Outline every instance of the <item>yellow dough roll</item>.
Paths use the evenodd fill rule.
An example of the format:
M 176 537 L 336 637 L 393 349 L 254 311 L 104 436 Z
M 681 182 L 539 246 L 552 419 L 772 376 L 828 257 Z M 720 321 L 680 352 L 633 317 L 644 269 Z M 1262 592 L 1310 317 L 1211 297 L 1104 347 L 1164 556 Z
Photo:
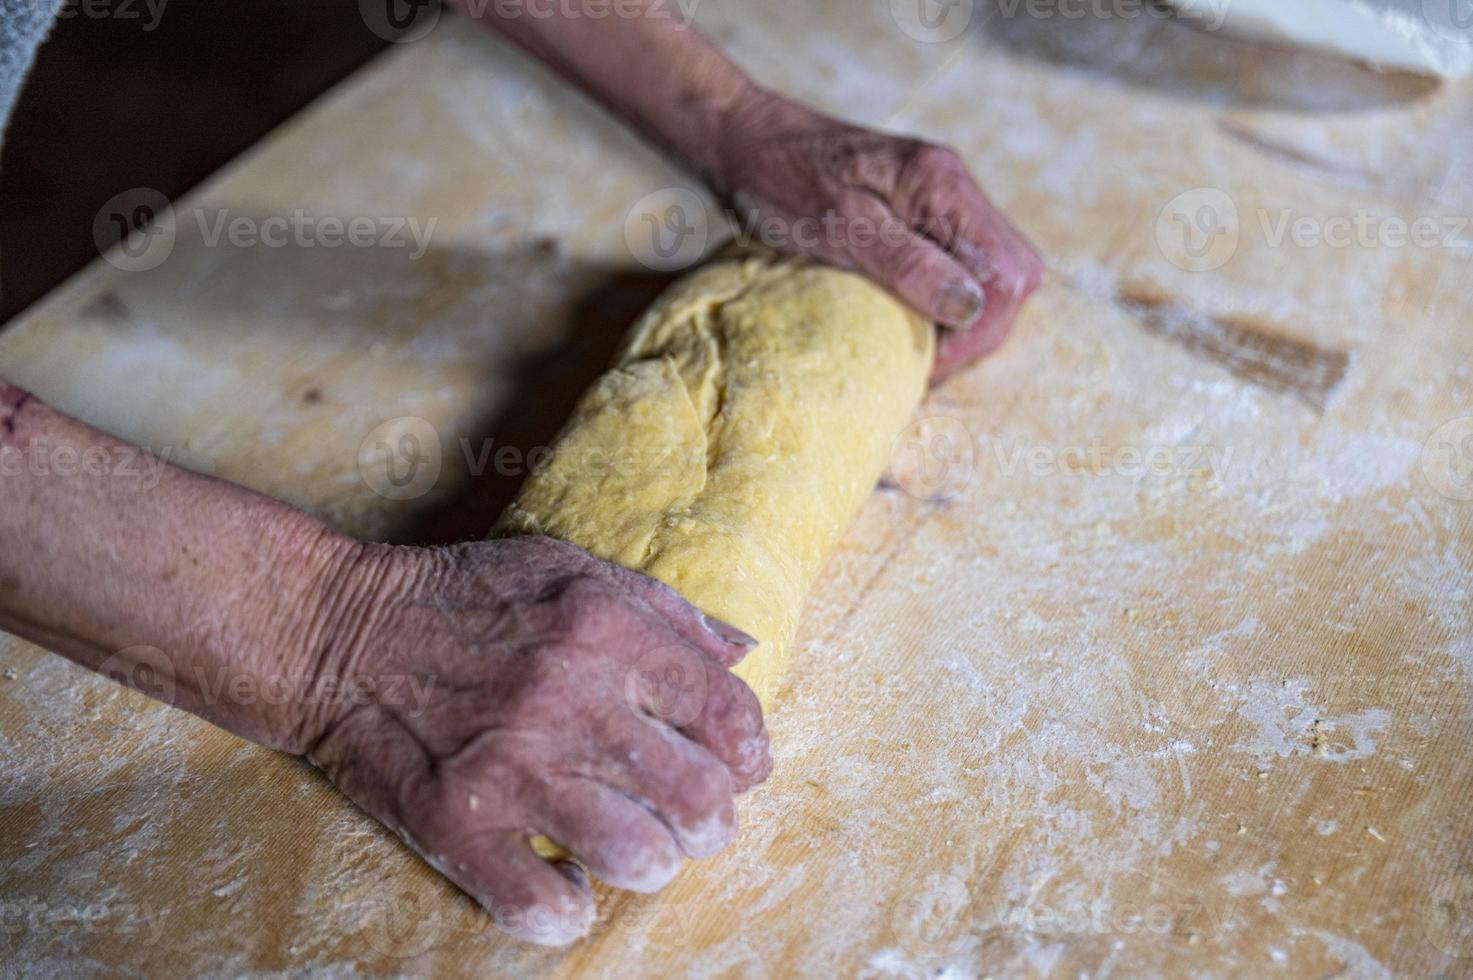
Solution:
M 636 323 L 612 369 L 595 381 L 556 440 L 550 458 L 533 472 L 493 534 L 548 534 L 669 584 L 697 607 L 752 634 L 761 644 L 735 669 L 767 706 L 778 690 L 806 593 L 827 556 L 853 519 L 883 471 L 893 445 L 924 393 L 933 357 L 932 326 L 881 288 L 857 274 L 764 253 L 748 253 L 709 264 L 673 284 Z

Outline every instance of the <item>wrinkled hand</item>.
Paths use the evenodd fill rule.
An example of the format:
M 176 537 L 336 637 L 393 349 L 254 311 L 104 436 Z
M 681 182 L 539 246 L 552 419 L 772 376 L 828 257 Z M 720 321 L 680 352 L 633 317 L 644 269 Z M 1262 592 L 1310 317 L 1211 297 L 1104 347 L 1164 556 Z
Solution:
M 759 89 L 734 105 L 726 114 L 719 143 L 702 169 L 759 238 L 781 249 L 807 254 L 864 273 L 949 329 L 941 336 L 934 378 L 938 382 L 1002 342 L 1023 302 L 1040 282 L 1044 267 L 1038 253 L 986 197 L 959 156 L 949 148 L 846 124 Z
M 354 555 L 333 605 L 347 611 L 331 629 L 322 662 L 348 687 L 374 692 L 367 702 L 338 708 L 314 726 L 305 753 L 339 788 L 491 912 L 500 926 L 520 938 L 547 944 L 566 944 L 587 932 L 595 912 L 587 881 L 576 864 L 542 860 L 528 842 L 542 834 L 568 849 L 598 877 L 617 887 L 651 893 L 669 882 L 685 859 L 711 856 L 732 841 L 738 824 L 732 795 L 766 779 L 771 763 L 760 707 L 750 689 L 727 670 L 751 648 L 751 637 L 704 616 L 663 584 L 546 537 L 524 537 L 435 550 L 368 546 Z

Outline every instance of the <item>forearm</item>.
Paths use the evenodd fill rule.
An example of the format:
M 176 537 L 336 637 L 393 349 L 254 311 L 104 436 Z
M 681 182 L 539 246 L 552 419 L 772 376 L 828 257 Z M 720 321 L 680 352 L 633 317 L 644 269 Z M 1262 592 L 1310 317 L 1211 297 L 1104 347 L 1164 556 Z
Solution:
M 686 163 L 719 188 L 721 181 L 714 147 L 724 122 L 732 110 L 759 92 L 750 78 L 703 35 L 682 21 L 679 7 L 668 0 L 623 0 L 615 4 L 586 4 L 603 9 L 603 16 L 590 16 L 580 5 L 542 0 L 449 0 L 452 6 L 489 27 L 496 28 L 554 68 L 667 152 Z
M 268 498 L 179 468 L 64 416 L 0 380 L 0 627 L 194 712 L 245 737 L 281 748 L 296 738 L 303 692 L 313 677 L 309 638 L 332 627 L 305 619 L 306 611 L 331 605 L 312 601 L 312 591 L 331 588 L 330 568 L 348 546 L 314 519 Z

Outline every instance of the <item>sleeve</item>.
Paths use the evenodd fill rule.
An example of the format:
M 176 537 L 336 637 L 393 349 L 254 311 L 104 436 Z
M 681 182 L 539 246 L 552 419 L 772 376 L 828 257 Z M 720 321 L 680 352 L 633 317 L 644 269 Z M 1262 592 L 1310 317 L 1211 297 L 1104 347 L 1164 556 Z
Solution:
M 0 0 L 0 135 L 6 125 L 25 77 L 34 59 L 36 50 L 45 38 L 62 5 L 63 0 Z

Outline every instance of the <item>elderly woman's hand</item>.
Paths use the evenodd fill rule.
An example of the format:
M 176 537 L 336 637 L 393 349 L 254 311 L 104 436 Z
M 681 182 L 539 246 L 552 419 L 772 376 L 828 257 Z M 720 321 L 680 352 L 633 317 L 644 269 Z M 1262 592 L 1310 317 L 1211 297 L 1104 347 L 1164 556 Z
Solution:
M 587 932 L 596 912 L 587 879 L 573 862 L 548 863 L 534 852 L 530 839 L 543 834 L 575 855 L 595 876 L 615 887 L 650 893 L 666 885 L 687 858 L 709 857 L 732 841 L 738 825 L 732 796 L 765 779 L 772 766 L 760 706 L 753 692 L 729 670 L 756 642 L 732 627 L 705 617 L 671 588 L 549 538 L 532 536 L 439 549 L 354 545 L 333 586 L 319 591 L 334 597 L 312 676 L 329 678 L 333 689 L 367 695 L 327 700 L 299 719 L 287 747 L 304 752 L 349 797 L 397 833 L 429 863 L 479 901 L 503 929 L 523 939 L 550 945 L 569 943 Z
M 702 163 L 708 179 L 730 202 L 758 239 L 784 250 L 811 255 L 866 274 L 948 329 L 941 339 L 935 373 L 937 381 L 1002 343 L 1023 301 L 1039 284 L 1044 268 L 1038 253 L 987 198 L 960 157 L 950 148 L 850 125 L 755 87 L 727 109 L 718 141 Z

